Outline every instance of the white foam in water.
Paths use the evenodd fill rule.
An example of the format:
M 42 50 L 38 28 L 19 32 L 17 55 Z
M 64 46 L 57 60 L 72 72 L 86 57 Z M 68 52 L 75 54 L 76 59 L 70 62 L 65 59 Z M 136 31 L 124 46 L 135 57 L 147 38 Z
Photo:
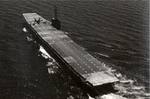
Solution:
M 24 30 L 22 31 L 26 33 L 27 32 L 28 32 L 26 28 L 25 27 L 21 30 Z
M 118 77 L 121 77 L 120 82 L 117 84 L 115 84 L 115 89 L 117 89 L 119 91 L 118 94 L 123 96 L 126 95 L 124 96 L 129 96 L 134 97 L 129 99 L 145 99 L 146 96 L 146 99 L 150 98 L 150 94 L 148 92 L 146 95 L 145 91 L 145 87 L 144 86 L 136 85 L 134 84 L 137 82 L 131 79 L 127 79 L 125 76 L 124 78 L 122 75 Z
M 27 38 L 26 36 L 27 41 L 31 42 L 29 41 L 33 41 L 33 39 L 27 36 Z
M 115 74 L 116 76 L 120 81 L 120 82 L 115 84 L 114 88 L 118 90 L 119 91 L 115 94 L 111 94 L 113 93 L 105 95 L 99 97 L 93 98 L 92 97 L 88 95 L 89 99 L 126 99 L 126 97 L 123 97 L 124 95 L 127 96 L 129 95 L 130 96 L 136 97 L 132 99 L 144 99 L 146 96 L 146 98 L 148 97 L 149 98 L 150 97 L 150 93 L 145 93 L 145 87 L 143 86 L 138 86 L 134 85 L 134 81 L 135 83 L 136 81 L 129 79 L 127 79 L 127 77 L 122 75 L 121 73 L 116 72 L 116 70 L 111 68 L 111 67 L 105 65 L 107 64 L 103 63 L 102 63 L 105 68 L 109 71 Z M 53 74 L 55 73 L 55 69 L 57 69 L 57 66 L 54 66 L 54 64 L 55 60 L 50 56 L 42 46 L 41 45 L 39 50 L 42 54 L 41 55 L 46 59 L 52 59 L 52 62 L 48 61 L 46 66 L 48 67 L 48 72 L 49 74 Z
M 41 45 L 39 50 L 42 54 L 41 55 L 46 59 L 51 58 L 51 57 Z
M 134 82 L 134 81 L 129 79 L 127 80 L 121 80 L 120 82 L 124 84 L 133 84 Z
M 67 96 L 67 99 L 75 99 L 71 94 L 68 98 Z
M 48 68 L 48 73 L 50 74 L 54 74 L 55 72 L 52 68 Z
M 132 89 L 137 90 L 144 90 L 146 88 L 143 86 L 133 86 Z
M 96 98 L 92 98 L 88 93 L 87 96 L 88 94 L 88 99 L 94 99 Z
M 116 75 L 118 78 L 122 77 L 122 74 L 120 73 L 116 73 Z
M 97 53 L 101 56 L 109 58 L 108 57 L 110 56 L 105 54 L 99 53 Z
M 53 74 L 56 73 L 57 69 L 58 69 L 58 65 L 54 63 L 56 62 L 54 61 L 52 62 L 47 62 L 46 66 L 48 67 L 48 72 L 49 74 Z
M 46 59 L 51 59 L 51 61 L 49 60 L 46 65 L 48 68 L 48 73 L 50 74 L 54 74 L 56 69 L 58 69 L 57 64 L 55 64 L 56 61 L 50 56 L 42 46 L 40 46 L 39 50 L 41 53 L 42 57 L 44 57 Z
M 109 94 L 101 96 L 101 98 L 94 98 L 97 99 L 127 99 L 123 97 L 112 93 L 110 94 Z
M 47 62 L 46 66 L 48 67 L 53 65 L 53 62 Z
M 119 80 L 119 82 L 115 84 L 114 88 L 118 90 L 119 91 L 115 94 L 110 94 L 104 95 L 100 98 L 97 99 L 125 99 L 127 98 L 124 96 L 129 96 L 134 97 L 129 99 L 145 99 L 146 96 L 146 99 L 150 98 L 150 93 L 145 93 L 145 88 L 144 86 L 136 85 L 134 84 L 138 82 L 135 80 L 129 79 L 125 76 L 120 73 L 116 72 L 116 70 L 111 68 L 112 67 L 106 66 L 104 64 L 104 68 L 105 66 L 107 70 L 115 74 L 116 76 Z M 98 98 L 94 98 L 96 99 Z

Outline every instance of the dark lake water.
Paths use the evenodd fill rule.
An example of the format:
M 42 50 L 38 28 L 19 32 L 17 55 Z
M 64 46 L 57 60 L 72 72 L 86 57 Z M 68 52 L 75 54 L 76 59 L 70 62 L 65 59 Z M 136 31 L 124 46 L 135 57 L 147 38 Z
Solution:
M 48 0 L 1 0 L 0 3 L 0 99 L 67 99 L 67 97 L 71 95 L 79 99 L 87 99 L 86 96 L 79 98 L 83 92 L 80 88 L 76 86 L 75 82 L 67 75 L 65 73 L 62 69 L 57 69 L 55 74 L 48 74 L 46 66 L 47 63 L 42 57 L 38 56 L 39 52 L 34 43 L 28 42 L 25 38 L 29 35 L 23 32 L 22 31 L 22 24 L 24 21 L 21 13 L 30 12 L 35 12 L 39 14 L 45 18 L 49 20 L 53 17 L 53 5 L 56 5 L 58 8 L 58 16 L 62 23 L 62 30 L 69 32 L 69 36 L 77 43 L 82 46 L 90 53 L 98 59 L 103 60 L 107 64 L 113 69 L 116 70 L 116 74 L 121 76 L 121 80 L 129 81 L 129 85 L 125 85 L 122 83 L 120 83 L 120 91 L 118 94 L 132 99 L 136 98 L 141 99 L 148 99 L 149 93 L 148 94 L 149 88 L 149 48 L 148 44 L 149 40 L 149 23 L 148 0 L 86 0 L 80 1 L 70 0 L 60 0 L 56 1 Z

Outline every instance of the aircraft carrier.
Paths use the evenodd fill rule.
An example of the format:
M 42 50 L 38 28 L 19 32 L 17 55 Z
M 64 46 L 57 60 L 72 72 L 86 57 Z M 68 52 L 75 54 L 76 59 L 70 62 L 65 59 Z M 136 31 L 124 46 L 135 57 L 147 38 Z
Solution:
M 113 88 L 113 84 L 118 81 L 114 74 L 107 70 L 107 69 L 103 63 L 91 55 L 83 48 L 76 43 L 67 35 L 68 33 L 61 30 L 60 31 L 61 25 L 61 24 L 56 15 L 55 16 L 51 21 L 49 21 L 44 18 L 36 13 L 23 13 L 23 16 L 26 22 L 26 28 L 30 31 L 37 42 L 57 61 L 73 78 L 74 76 L 75 81 L 80 82 L 81 85 L 83 85 L 83 88 L 87 90 L 93 90 L 89 92 L 91 92 L 95 94 L 99 94 L 103 92 L 106 93 L 111 89 Z

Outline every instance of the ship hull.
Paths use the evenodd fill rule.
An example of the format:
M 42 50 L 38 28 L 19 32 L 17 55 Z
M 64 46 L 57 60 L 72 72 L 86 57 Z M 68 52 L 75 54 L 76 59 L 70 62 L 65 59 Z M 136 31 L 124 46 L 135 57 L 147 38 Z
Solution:
M 73 70 L 69 64 L 62 58 L 61 57 L 50 45 L 49 47 L 49 44 L 42 39 L 32 27 L 25 23 L 24 25 L 25 27 L 29 32 L 30 34 L 31 32 L 32 36 L 37 43 L 38 44 L 44 47 L 44 48 L 57 62 L 63 69 L 65 72 L 71 76 L 78 86 L 82 88 L 84 92 L 88 93 L 93 97 L 100 95 L 106 94 L 116 91 L 115 89 L 114 91 L 113 84 L 114 83 L 108 83 L 103 85 L 97 86 L 96 87 L 89 83 L 90 82 L 85 81 L 85 79 Z
M 66 35 L 66 32 L 59 30 L 58 30 L 52 26 L 51 22 L 50 22 L 42 17 L 35 13 L 24 13 L 23 15 L 27 24 L 24 25 L 31 34 L 38 44 L 42 46 L 58 63 L 68 74 L 72 76 L 72 77 L 78 85 L 92 96 L 94 96 L 102 94 L 106 94 L 113 91 L 113 84 L 119 80 L 109 71 L 107 69 L 102 62 L 98 60 L 91 55 L 83 48 L 74 42 L 70 37 Z M 39 20 L 40 18 L 41 22 L 36 20 Z

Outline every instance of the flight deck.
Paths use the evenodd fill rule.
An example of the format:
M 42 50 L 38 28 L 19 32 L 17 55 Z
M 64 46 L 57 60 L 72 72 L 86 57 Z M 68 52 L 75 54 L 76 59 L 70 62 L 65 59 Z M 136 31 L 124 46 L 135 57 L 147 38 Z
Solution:
M 50 24 L 53 24 L 49 21 L 45 19 L 36 13 L 24 13 L 23 15 L 27 23 L 36 33 L 37 36 L 45 42 L 54 50 L 55 50 L 61 59 L 69 65 L 70 66 L 66 66 L 69 67 L 79 75 L 87 82 L 89 82 L 93 86 L 97 86 L 109 83 L 113 83 L 118 81 L 118 79 L 114 76 L 115 75 L 106 69 L 108 68 L 105 68 L 105 64 L 98 60 L 87 52 L 84 48 L 80 46 L 71 39 L 67 34 L 67 32 L 62 31 L 55 28 Z M 45 49 L 48 50 L 52 50 L 50 49 Z

